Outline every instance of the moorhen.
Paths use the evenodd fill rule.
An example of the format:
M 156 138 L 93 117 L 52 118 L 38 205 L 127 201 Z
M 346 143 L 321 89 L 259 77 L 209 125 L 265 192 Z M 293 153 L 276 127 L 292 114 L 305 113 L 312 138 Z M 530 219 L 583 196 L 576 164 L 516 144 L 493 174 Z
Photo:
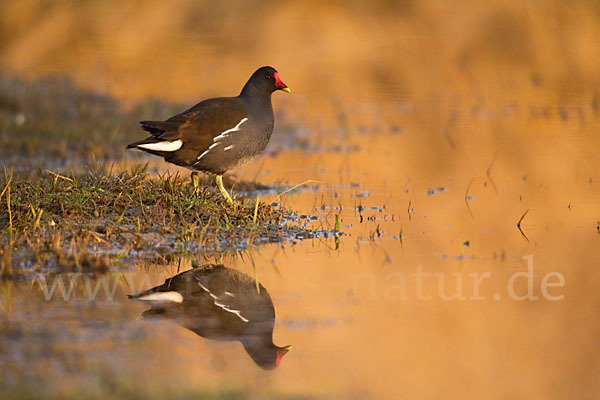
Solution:
M 273 342 L 273 331 L 275 319 L 275 310 L 269 294 L 263 286 L 248 275 L 221 265 L 208 264 L 176 275 L 165 280 L 164 284 L 128 297 L 151 304 L 151 308 L 143 312 L 143 318 L 161 317 L 171 319 L 200 336 L 210 339 L 240 341 L 254 362 L 263 369 L 272 369 L 278 366 L 283 356 L 290 350 L 291 346 L 278 347 Z
M 218 188 L 229 203 L 233 204 L 232 198 L 223 186 L 222 175 L 229 170 L 239 166 L 258 156 L 265 148 L 273 132 L 274 122 L 271 94 L 277 90 L 290 91 L 286 84 L 282 82 L 277 71 L 273 67 L 265 66 L 254 72 L 237 97 L 223 97 L 204 100 L 187 110 L 164 121 L 140 121 L 141 128 L 150 133 L 150 137 L 128 145 L 127 148 L 135 148 L 162 157 L 168 162 L 191 169 L 215 175 Z M 197 172 L 192 172 L 193 186 L 197 186 Z

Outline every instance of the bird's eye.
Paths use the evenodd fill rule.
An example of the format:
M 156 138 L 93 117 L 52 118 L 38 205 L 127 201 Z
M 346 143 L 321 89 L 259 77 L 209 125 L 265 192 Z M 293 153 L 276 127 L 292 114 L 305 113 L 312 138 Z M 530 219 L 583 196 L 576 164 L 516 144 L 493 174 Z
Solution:
M 268 74 L 264 76 L 266 77 L 265 78 L 268 80 L 272 79 L 270 78 L 272 77 Z

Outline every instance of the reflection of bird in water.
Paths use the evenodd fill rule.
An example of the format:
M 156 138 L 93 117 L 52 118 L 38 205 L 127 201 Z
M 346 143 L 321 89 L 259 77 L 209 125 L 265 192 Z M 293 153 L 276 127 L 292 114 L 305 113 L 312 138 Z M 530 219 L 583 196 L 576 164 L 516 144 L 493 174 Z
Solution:
M 270 296 L 261 284 L 257 290 L 256 281 L 247 274 L 219 265 L 210 264 L 175 275 L 167 279 L 164 284 L 128 297 L 148 303 L 152 307 L 141 315 L 146 318 L 158 316 L 172 319 L 200 336 L 210 339 L 240 341 L 249 355 L 257 365 L 265 369 L 272 369 L 279 365 L 282 358 L 292 346 L 279 347 L 274 344 L 272 339 L 275 317 L 275 311 Z

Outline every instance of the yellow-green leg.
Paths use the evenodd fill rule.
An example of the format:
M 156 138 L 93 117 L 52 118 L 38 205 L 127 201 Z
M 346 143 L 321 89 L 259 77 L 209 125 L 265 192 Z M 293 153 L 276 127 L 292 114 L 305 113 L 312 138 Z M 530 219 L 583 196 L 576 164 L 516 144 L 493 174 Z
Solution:
M 198 192 L 199 184 L 199 174 L 197 171 L 193 171 L 191 174 L 191 178 L 193 187 L 196 193 Z
M 225 197 L 229 204 L 234 204 L 234 201 L 226 190 L 223 185 L 223 182 L 222 175 L 216 175 L 216 182 L 219 189 L 223 196 Z

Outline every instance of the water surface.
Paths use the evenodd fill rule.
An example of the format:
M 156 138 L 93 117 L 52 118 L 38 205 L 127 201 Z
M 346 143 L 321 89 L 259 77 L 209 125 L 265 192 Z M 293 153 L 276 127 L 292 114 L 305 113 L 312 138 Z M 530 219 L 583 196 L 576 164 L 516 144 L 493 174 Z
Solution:
M 90 397 L 169 397 L 198 395 L 248 398 L 283 397 L 306 398 L 597 398 L 600 345 L 599 303 L 600 179 L 598 159 L 600 118 L 597 40 L 600 28 L 592 3 L 579 1 L 569 5 L 508 2 L 479 3 L 409 2 L 328 6 L 287 4 L 232 9 L 165 3 L 129 8 L 103 3 L 48 5 L 41 24 L 34 7 L 7 6 L 15 22 L 3 21 L 15 37 L 1 47 L 3 71 L 28 79 L 50 74 L 67 75 L 79 86 L 116 97 L 115 109 L 129 112 L 149 97 L 190 105 L 204 97 L 235 94 L 255 67 L 267 63 L 275 65 L 293 94 L 275 93 L 276 129 L 265 156 L 236 171 L 238 178 L 283 189 L 309 182 L 288 194 L 258 193 L 261 200 L 298 210 L 298 223 L 320 230 L 318 237 L 265 245 L 219 256 L 201 250 L 168 263 L 119 261 L 104 275 L 40 273 L 36 278 L 0 282 L 0 380 L 14 397 L 63 396 L 84 393 Z M 177 274 L 205 264 L 221 264 L 254 279 L 269 295 L 275 311 L 273 343 L 293 346 L 274 370 L 266 370 L 255 363 L 239 341 L 202 337 L 175 320 L 141 318 L 148 306 L 127 296 L 159 285 Z M 140 158 L 115 147 L 116 168 L 147 160 L 152 171 L 179 171 L 154 158 Z M 112 132 L 119 138 L 137 134 L 118 126 Z M 59 162 L 78 168 L 82 163 L 67 156 Z M 150 29 L 147 20 L 160 21 Z
M 110 380 L 117 376 L 134 386 L 148 384 L 160 392 L 229 388 L 259 396 L 275 393 L 322 397 L 504 397 L 516 392 L 534 397 L 560 397 L 576 388 L 582 396 L 592 390 L 599 347 L 598 324 L 593 317 L 599 300 L 594 288 L 599 283 L 593 267 L 599 263 L 597 216 L 600 175 L 573 149 L 597 146 L 591 125 L 562 121 L 553 116 L 541 122 L 524 115 L 511 119 L 491 116 L 529 130 L 541 124 L 550 132 L 514 146 L 526 146 L 522 160 L 501 145 L 481 144 L 492 140 L 479 130 L 477 118 L 461 116 L 455 130 L 455 148 L 443 137 L 409 125 L 422 116 L 414 112 L 401 133 L 357 133 L 344 138 L 343 145 L 356 145 L 352 152 L 316 152 L 288 151 L 264 158 L 238 172 L 241 178 L 257 175 L 260 182 L 294 184 L 310 180 L 320 181 L 282 196 L 263 195 L 262 199 L 295 208 L 302 215 L 317 217 L 309 225 L 330 232 L 326 237 L 267 245 L 219 261 L 258 280 L 270 294 L 276 311 L 274 343 L 294 345 L 275 371 L 265 371 L 255 365 L 239 343 L 203 339 L 172 320 L 140 321 L 145 306 L 128 299 L 126 295 L 161 283 L 168 277 L 192 267 L 186 259 L 171 265 L 120 268 L 100 277 L 115 294 L 111 301 L 100 285 L 96 300 L 89 300 L 89 293 L 101 282 L 92 276 L 58 276 L 66 282 L 77 281 L 70 300 L 64 302 L 59 287 L 47 302 L 40 281 L 3 283 L 3 304 L 6 332 L 2 339 L 4 374 L 9 382 L 13 373 L 35 379 L 74 379 L 77 384 L 103 384 L 99 370 Z M 47 286 L 54 282 L 52 276 L 45 276 Z

